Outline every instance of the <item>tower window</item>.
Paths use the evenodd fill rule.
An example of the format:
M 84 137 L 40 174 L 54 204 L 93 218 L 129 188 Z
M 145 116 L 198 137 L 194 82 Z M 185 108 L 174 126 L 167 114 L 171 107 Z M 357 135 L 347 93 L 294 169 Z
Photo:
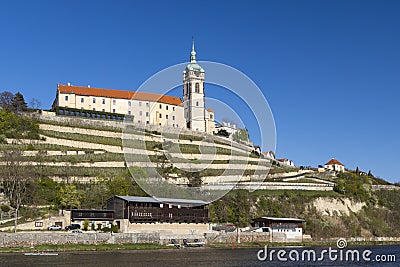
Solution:
M 105 104 L 106 100 L 104 99 L 102 99 L 102 104 Z
M 175 116 L 172 116 L 172 119 L 175 120 Z
M 96 98 L 93 98 L 93 103 L 96 103 Z
M 128 106 L 131 106 L 131 101 L 128 101 Z
M 168 119 L 168 117 L 170 116 L 166 115 L 166 119 Z
M 168 110 L 168 104 L 166 107 L 166 110 Z
M 81 103 L 84 103 L 84 98 L 81 98 Z
M 162 114 L 160 112 L 159 117 L 160 118 L 162 118 Z
M 197 106 L 199 106 L 199 102 L 197 100 L 196 105 Z
M 175 107 L 173 107 L 173 111 L 175 111 Z
M 65 96 L 65 101 L 68 101 L 68 96 Z
M 161 105 L 160 103 L 159 108 L 162 109 L 162 104 Z
M 149 117 L 149 112 L 146 112 L 146 117 Z
M 199 83 L 196 83 L 195 86 L 195 92 L 198 93 L 199 93 Z
M 116 100 L 113 100 L 113 105 L 116 105 Z

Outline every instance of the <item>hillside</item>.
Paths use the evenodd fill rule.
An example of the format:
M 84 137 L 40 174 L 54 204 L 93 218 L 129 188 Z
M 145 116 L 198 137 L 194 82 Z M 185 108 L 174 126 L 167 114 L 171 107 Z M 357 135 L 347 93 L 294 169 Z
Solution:
M 45 217 L 61 208 L 103 208 L 106 199 L 114 195 L 146 195 L 130 174 L 146 179 L 156 176 L 155 169 L 166 182 L 186 187 L 202 187 L 208 190 L 247 189 L 251 190 L 234 190 L 210 205 L 210 215 L 214 223 L 234 223 L 244 227 L 256 216 L 269 216 L 297 217 L 306 219 L 305 233 L 317 238 L 340 236 L 400 236 L 396 224 L 400 219 L 400 202 L 398 190 L 381 190 L 379 186 L 388 186 L 386 181 L 365 175 L 322 173 L 283 166 L 273 160 L 261 158 L 252 152 L 251 148 L 217 136 L 168 131 L 161 134 L 162 129 L 155 127 L 148 129 L 136 127 L 124 133 L 122 122 L 57 117 L 47 114 L 40 116 L 36 115 L 32 118 L 9 115 L 14 124 L 7 123 L 10 119 L 3 119 L 3 142 L 0 146 L 1 155 L 0 174 L 4 178 L 11 175 L 9 165 L 14 164 L 12 170 L 26 178 L 21 210 L 21 222 L 38 217 Z M 15 207 L 17 200 L 6 191 L 1 212 L 3 219 L 11 218 L 13 209 L 8 210 L 8 205 Z M 3 179 L 3 190 L 8 186 Z M 134 153 L 125 153 L 128 148 Z M 268 171 L 267 179 L 263 181 Z

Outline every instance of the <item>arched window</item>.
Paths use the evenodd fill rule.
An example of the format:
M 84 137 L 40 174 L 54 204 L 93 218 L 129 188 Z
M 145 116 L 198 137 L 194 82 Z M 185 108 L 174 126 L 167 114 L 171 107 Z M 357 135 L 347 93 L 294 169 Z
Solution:
M 199 83 L 196 83 L 195 86 L 195 92 L 198 93 L 199 93 Z
M 199 106 L 199 102 L 197 100 L 196 105 L 197 106 Z

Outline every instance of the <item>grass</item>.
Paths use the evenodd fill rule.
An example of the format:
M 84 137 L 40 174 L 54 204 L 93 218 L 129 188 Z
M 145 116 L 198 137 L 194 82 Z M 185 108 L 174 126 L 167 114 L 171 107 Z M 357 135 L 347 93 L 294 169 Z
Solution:
M 122 146 L 122 139 L 120 138 L 115 138 L 99 136 L 89 135 L 84 134 L 70 133 L 60 132 L 48 130 L 40 130 L 40 134 L 50 137 L 61 139 L 65 139 L 69 140 L 86 142 L 107 145 L 118 146 Z
M 37 251 L 44 252 L 54 252 L 77 251 L 100 251 L 123 250 L 140 250 L 157 249 L 161 249 L 172 248 L 163 245 L 148 243 L 142 243 L 138 244 L 100 244 L 96 245 L 92 244 L 77 244 L 55 245 L 39 245 L 31 247 L 16 247 L 0 248 L 0 252 L 33 252 Z
M 44 150 L 53 151 L 65 151 L 69 150 L 70 151 L 77 151 L 94 150 L 98 150 L 96 149 L 75 148 L 73 148 L 66 146 L 51 144 L 0 144 L 0 151 L 3 150 L 8 150 L 29 151 L 39 151 L 41 150 L 46 151 Z
M 38 119 L 38 123 L 42 124 L 46 124 L 58 126 L 71 127 L 87 129 L 98 130 L 103 131 L 118 132 L 122 132 L 122 130 L 123 129 L 114 127 L 108 126 L 103 126 L 87 124 L 83 122 L 82 123 L 74 122 L 59 122 L 46 120 Z
M 311 247 L 330 246 L 336 248 L 336 241 L 304 241 L 302 242 L 248 242 L 234 243 L 234 247 L 240 248 L 253 247 L 262 247 L 266 246 L 271 247 L 290 247 L 292 246 Z M 347 241 L 348 246 L 357 246 L 378 245 L 396 245 L 400 244 L 400 241 Z M 214 248 L 232 248 L 233 243 L 215 243 L 211 244 L 207 244 L 207 247 Z
M 297 196 L 305 196 L 313 198 L 322 197 L 342 197 L 344 196 L 334 191 L 322 191 L 302 190 L 258 190 L 250 193 L 253 196 L 262 196 L 266 195 L 271 196 L 280 196 L 286 194 Z
M 70 177 L 74 176 L 83 177 L 112 177 L 121 175 L 128 170 L 124 167 L 120 168 L 106 167 L 99 168 L 93 167 L 89 167 L 65 166 L 35 166 L 34 170 L 37 174 L 37 175 L 46 177 L 47 176 L 51 176 Z M 5 171 L 4 168 L 0 168 L 0 176 L 3 175 Z

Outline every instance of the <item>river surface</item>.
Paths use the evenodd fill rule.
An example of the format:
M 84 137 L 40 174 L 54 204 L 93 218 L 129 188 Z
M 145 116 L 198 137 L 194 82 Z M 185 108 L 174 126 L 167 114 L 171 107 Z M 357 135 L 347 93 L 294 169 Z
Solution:
M 225 248 L 194 248 L 174 249 L 152 250 L 128 250 L 93 252 L 60 252 L 58 256 L 26 256 L 22 253 L 0 253 L 0 266 L 81 266 L 85 267 L 104 266 L 111 266 L 115 267 L 120 266 L 186 266 L 205 266 L 209 267 L 218 266 L 288 266 L 385 266 L 389 267 L 396 266 L 400 266 L 400 246 L 367 246 L 365 247 L 349 247 L 343 250 L 343 256 L 341 261 L 339 252 L 332 251 L 332 259 L 336 254 L 337 260 L 331 260 L 328 253 L 324 254 L 323 260 L 318 261 L 322 251 L 329 247 L 317 248 L 300 248 L 296 247 L 282 248 L 267 248 L 267 253 L 270 257 L 272 250 L 275 250 L 272 255 L 272 262 L 268 257 L 263 261 L 258 259 L 257 254 L 261 249 L 264 250 L 258 254 L 263 260 L 265 248 L 237 248 L 233 249 Z M 360 261 L 352 260 L 346 261 L 345 253 L 349 250 L 355 250 L 359 251 Z M 306 250 L 314 250 L 316 254 L 317 260 L 312 262 L 307 259 L 307 253 L 305 253 L 305 260 L 301 260 L 302 254 Z M 362 253 L 368 250 L 372 252 L 366 257 L 371 261 L 365 261 L 362 257 Z M 279 251 L 281 258 L 288 260 L 283 262 L 277 258 L 277 252 L 284 248 L 285 253 Z M 289 258 L 289 254 L 294 260 L 298 253 L 300 261 L 294 261 Z M 378 261 L 377 255 L 382 259 L 386 259 L 386 262 Z M 338 249 L 335 246 L 331 249 Z

